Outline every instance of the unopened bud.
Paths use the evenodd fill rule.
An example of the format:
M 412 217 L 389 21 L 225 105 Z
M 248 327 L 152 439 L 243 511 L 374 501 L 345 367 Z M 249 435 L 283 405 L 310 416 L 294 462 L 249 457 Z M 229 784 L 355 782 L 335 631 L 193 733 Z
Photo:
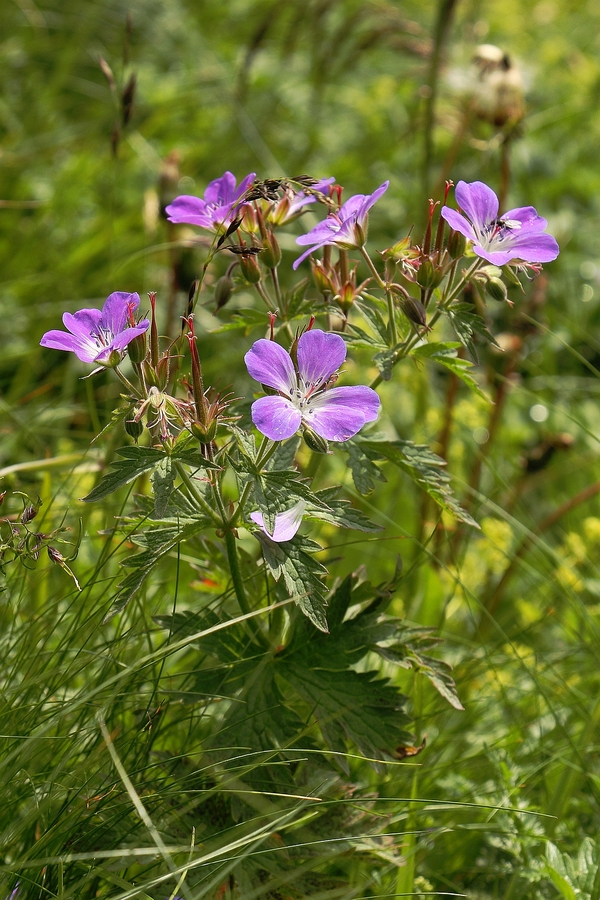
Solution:
M 227 273 L 217 280 L 214 291 L 214 296 L 216 304 L 215 312 L 227 304 L 233 293 L 234 283 L 231 277 Z
M 329 445 L 326 439 L 321 436 L 309 427 L 305 425 L 303 428 L 303 437 L 305 442 L 310 449 L 315 452 L 324 454 L 329 452 Z
M 255 209 L 251 204 L 243 204 L 239 212 L 243 217 L 241 227 L 244 231 L 252 233 L 258 233 L 258 221 Z
M 25 508 L 20 518 L 21 524 L 27 524 L 31 521 L 37 516 L 38 512 L 37 508 L 31 504 L 28 504 Z
M 136 442 L 143 432 L 144 427 L 141 421 L 134 419 L 125 419 L 124 426 L 127 434 L 136 440 Z
M 333 285 L 325 269 L 320 261 L 311 259 L 311 263 L 313 279 L 318 290 L 325 295 L 334 293 Z
M 279 244 L 273 232 L 270 229 L 263 241 L 263 252 L 261 256 L 263 263 L 270 269 L 275 269 L 279 265 L 282 256 Z
M 241 271 L 248 282 L 252 284 L 257 284 L 261 279 L 261 271 L 255 254 L 246 254 L 240 254 L 239 259 Z
M 2 505 L 7 494 L 7 491 L 4 491 L 0 493 L 0 506 Z
M 488 295 L 494 300 L 501 302 L 507 300 L 507 288 L 503 281 L 497 277 L 491 277 L 486 283 L 485 288 Z
M 216 419 L 208 424 L 206 428 L 203 428 L 201 424 L 197 422 L 193 422 L 190 426 L 190 430 L 194 436 L 198 439 L 201 444 L 206 444 L 211 442 L 215 436 L 217 428 L 217 422 Z
M 457 231 L 452 231 L 448 240 L 447 248 L 449 256 L 453 259 L 459 259 L 464 255 L 466 247 L 466 239 L 464 235 Z
M 48 545 L 47 548 L 48 555 L 51 561 L 60 565 L 64 563 L 65 559 L 58 549 Z
M 340 293 L 338 300 L 339 305 L 346 314 L 353 304 L 356 297 L 356 285 L 349 281 L 344 284 Z
M 416 280 L 419 285 L 425 289 L 432 289 L 438 286 L 441 281 L 443 274 L 439 267 L 435 266 L 431 259 L 425 258 L 420 266 L 416 276 Z
M 146 332 L 135 337 L 128 345 L 128 354 L 132 363 L 137 364 L 141 363 L 145 359 L 146 353 Z
M 424 305 L 418 300 L 409 296 L 404 296 L 399 299 L 400 307 L 409 320 L 419 327 L 423 327 L 426 326 L 427 320 L 427 314 Z

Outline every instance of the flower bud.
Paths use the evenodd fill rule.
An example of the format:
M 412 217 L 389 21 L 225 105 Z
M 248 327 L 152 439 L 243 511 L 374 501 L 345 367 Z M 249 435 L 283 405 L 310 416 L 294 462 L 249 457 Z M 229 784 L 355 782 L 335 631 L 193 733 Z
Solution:
M 257 284 L 261 279 L 261 271 L 255 254 L 244 253 L 239 255 L 240 268 L 247 281 L 252 284 Z
M 20 518 L 21 524 L 27 524 L 35 518 L 38 513 L 38 509 L 32 504 L 28 504 L 25 508 Z
M 311 259 L 312 274 L 314 282 L 318 290 L 324 295 L 335 293 L 334 286 L 331 279 L 320 261 Z
M 243 215 L 242 225 L 241 226 L 244 231 L 251 233 L 256 233 L 258 230 L 258 222 L 256 212 L 254 208 L 251 204 L 244 204 L 239 212 Z
M 270 269 L 275 269 L 279 265 L 282 256 L 279 244 L 273 232 L 270 229 L 263 241 L 263 250 L 261 258 L 265 265 Z
M 190 430 L 194 436 L 198 439 L 201 444 L 208 444 L 214 439 L 217 428 L 217 421 L 215 419 L 210 422 L 206 428 L 203 428 L 201 424 L 197 422 L 192 422 L 190 426 Z
M 136 442 L 143 432 L 144 428 L 142 422 L 134 418 L 132 419 L 125 419 L 124 426 L 127 434 L 133 438 Z
M 329 446 L 327 440 L 319 435 L 312 429 L 304 424 L 303 429 L 303 438 L 308 447 L 313 451 L 319 453 L 329 453 Z
M 228 302 L 232 295 L 234 286 L 234 283 L 231 277 L 227 273 L 217 280 L 214 291 L 214 297 L 216 304 L 215 312 L 222 308 Z
M 141 363 L 145 359 L 146 353 L 146 332 L 135 337 L 128 345 L 128 354 L 132 363 L 137 364 Z
M 464 255 L 466 247 L 466 237 L 457 231 L 452 231 L 448 240 L 447 248 L 449 256 L 453 259 L 459 259 Z
M 507 288 L 503 281 L 497 277 L 490 277 L 486 283 L 485 288 L 488 295 L 494 300 L 501 302 L 507 300 Z
M 419 327 L 423 327 L 426 326 L 427 320 L 426 310 L 423 304 L 418 300 L 410 296 L 404 296 L 399 299 L 400 307 L 409 320 Z
M 419 285 L 425 289 L 432 289 L 438 286 L 442 278 L 442 273 L 439 267 L 435 266 L 430 258 L 425 258 L 420 266 L 416 276 L 416 280 Z

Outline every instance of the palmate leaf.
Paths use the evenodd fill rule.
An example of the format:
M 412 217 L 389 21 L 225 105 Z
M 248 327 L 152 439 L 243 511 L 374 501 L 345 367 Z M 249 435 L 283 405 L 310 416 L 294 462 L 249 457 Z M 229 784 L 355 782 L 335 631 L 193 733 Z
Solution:
M 469 371 L 473 367 L 473 363 L 469 360 L 457 356 L 457 348 L 461 346 L 459 342 L 429 342 L 417 346 L 409 353 L 413 358 L 418 359 L 428 358 L 450 370 L 475 393 L 487 402 L 491 402 L 490 398 L 483 392 Z
M 322 579 L 327 573 L 326 568 L 313 557 L 314 552 L 322 549 L 317 543 L 301 535 L 296 535 L 291 541 L 276 543 L 261 531 L 256 534 L 262 545 L 265 562 L 277 582 L 282 577 L 288 593 L 304 614 L 320 630 L 327 633 L 328 627 L 325 613 L 327 604 L 325 599 L 326 589 Z
M 391 441 L 354 441 L 359 452 L 363 451 L 370 461 L 374 459 L 387 460 L 410 476 L 415 483 L 427 492 L 438 505 L 459 520 L 479 529 L 477 522 L 460 505 L 453 493 L 450 484 L 450 476 L 442 469 L 446 464 L 445 460 L 438 456 L 425 445 L 417 445 L 410 441 L 401 440 Z
M 337 498 L 341 487 L 333 487 L 316 492 L 315 496 L 320 502 L 319 507 L 308 501 L 305 511 L 306 516 L 330 523 L 338 526 L 365 532 L 377 532 L 382 528 L 372 522 L 365 514 L 350 505 L 349 501 Z
M 170 498 L 174 488 L 176 472 L 171 457 L 164 457 L 156 466 L 152 475 L 152 484 L 154 496 L 154 509 L 156 516 L 160 519 L 164 517 L 166 513 Z

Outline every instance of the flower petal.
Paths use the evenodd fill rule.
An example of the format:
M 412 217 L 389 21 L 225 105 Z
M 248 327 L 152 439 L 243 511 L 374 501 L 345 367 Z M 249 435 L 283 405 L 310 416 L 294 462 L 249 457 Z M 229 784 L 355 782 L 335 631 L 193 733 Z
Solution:
M 463 211 L 468 217 L 477 230 L 482 230 L 488 224 L 492 222 L 497 218 L 499 207 L 499 202 L 495 193 L 485 184 L 478 181 L 469 184 L 459 180 L 455 190 L 456 201 Z
M 377 418 L 380 406 L 380 400 L 376 392 L 367 386 L 333 388 L 312 400 L 304 420 L 321 436 L 328 440 L 337 441 L 346 441 L 359 431 L 366 422 L 373 421 Z
M 251 409 L 253 423 L 260 432 L 272 440 L 281 441 L 290 437 L 299 429 L 301 422 L 301 413 L 288 399 L 278 396 L 265 396 L 254 402 Z
M 501 266 L 517 259 L 533 263 L 543 263 L 553 261 L 559 255 L 559 246 L 554 237 L 548 234 L 542 233 L 525 234 L 518 232 L 501 242 L 497 241 L 492 243 L 492 247 L 486 250 L 475 243 L 473 250 L 477 255 L 496 265 Z
M 305 332 L 299 339 L 297 353 L 299 374 L 305 386 L 319 386 L 327 381 L 332 374 L 337 371 L 346 359 L 346 344 L 339 334 L 331 333 L 326 333 L 318 329 Z
M 128 327 L 128 310 L 130 306 L 134 312 L 139 305 L 140 299 L 138 293 L 118 292 L 113 292 L 106 300 L 102 310 L 101 323 L 100 323 L 103 330 L 114 336 L 118 335 Z
M 267 536 L 276 542 L 283 542 L 291 540 L 295 535 L 299 529 L 302 522 L 303 515 L 306 505 L 304 501 L 300 501 L 288 510 L 276 515 L 274 527 L 272 535 L 264 525 L 264 519 L 262 513 L 257 511 L 250 514 L 250 519 L 260 526 Z
M 256 178 L 256 173 L 252 172 L 247 175 L 240 183 L 237 189 L 234 194 L 234 200 L 236 201 L 243 196 L 253 183 Z
M 547 220 L 537 214 L 536 208 L 531 207 L 516 208 L 508 211 L 500 217 L 503 222 L 509 222 L 513 221 L 521 223 L 521 229 L 526 229 L 532 232 L 543 232 L 547 226 Z
M 99 344 L 91 339 L 89 336 L 81 335 L 75 335 L 59 330 L 51 330 L 43 335 L 40 341 L 40 345 L 48 348 L 72 352 L 82 361 L 88 363 L 94 362 L 99 349 Z
M 459 232 L 472 241 L 476 241 L 477 237 L 471 225 L 467 219 L 457 211 L 445 206 L 441 209 L 441 215 L 448 223 L 453 230 Z
M 127 328 L 117 335 L 114 338 L 107 349 L 108 351 L 115 350 L 123 351 L 131 341 L 135 339 L 138 336 L 143 334 L 148 330 L 150 323 L 148 319 L 143 319 L 136 326 Z M 95 359 L 100 359 L 100 354 L 97 358 Z
M 289 396 L 297 389 L 297 380 L 295 370 L 289 353 L 278 343 L 264 339 L 259 339 L 245 355 L 245 361 L 249 374 L 257 381 L 267 386 L 281 391 Z
M 209 183 L 204 193 L 204 199 L 209 203 L 219 206 L 223 206 L 229 204 L 235 200 L 236 177 L 230 171 L 226 171 L 221 177 L 213 180 Z
M 176 223 L 183 223 L 196 225 L 202 227 L 211 227 L 212 221 L 206 210 L 207 205 L 205 201 L 194 196 L 188 195 L 182 195 L 175 198 L 172 203 L 166 207 L 166 211 L 169 221 Z
M 389 180 L 387 180 L 379 186 L 371 195 L 366 196 L 360 210 L 358 217 L 359 221 L 364 218 L 373 205 L 376 203 L 387 190 L 389 186 Z

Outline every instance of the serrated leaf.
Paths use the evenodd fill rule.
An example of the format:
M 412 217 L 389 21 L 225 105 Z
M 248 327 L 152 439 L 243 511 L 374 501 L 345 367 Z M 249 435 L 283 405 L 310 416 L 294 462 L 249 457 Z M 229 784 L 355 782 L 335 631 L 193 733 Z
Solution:
M 305 515 L 342 527 L 365 532 L 377 532 L 382 528 L 373 522 L 363 513 L 354 507 L 346 500 L 337 498 L 340 488 L 335 487 L 319 491 L 315 495 L 323 505 L 316 506 L 308 500 L 305 511 Z
M 375 464 L 374 460 L 382 458 L 375 453 L 371 453 L 368 448 L 364 447 L 359 444 L 352 441 L 347 441 L 342 447 L 348 454 L 348 458 L 347 465 L 351 470 L 353 481 L 358 492 L 364 495 L 371 493 L 375 487 L 375 481 L 386 481 L 385 476 L 379 467 Z
M 157 518 L 162 519 L 166 513 L 169 501 L 174 488 L 175 476 L 175 471 L 171 457 L 166 457 L 156 465 L 152 475 L 152 482 L 154 497 L 154 511 Z
M 396 352 L 389 349 L 378 353 L 373 358 L 373 360 L 384 381 L 389 381 L 392 376 L 393 366 L 396 356 Z
M 437 504 L 459 520 L 479 529 L 477 522 L 461 507 L 450 486 L 450 477 L 443 469 L 446 464 L 445 460 L 435 454 L 425 445 L 417 445 L 410 441 L 397 440 L 393 442 L 389 441 L 360 441 L 356 442 L 359 447 L 380 459 L 385 459 L 408 474 L 414 482 L 428 493 Z
M 429 358 L 451 371 L 474 392 L 488 403 L 492 401 L 482 390 L 468 370 L 473 367 L 473 363 L 469 360 L 458 357 L 456 348 L 462 346 L 456 342 L 433 342 L 419 345 L 412 350 L 410 355 L 416 359 Z
M 291 541 L 276 543 L 262 532 L 257 532 L 256 537 L 261 541 L 265 562 L 277 582 L 282 577 L 289 595 L 299 607 L 304 614 L 319 629 L 324 632 L 328 631 L 326 612 L 327 603 L 325 599 L 326 589 L 321 579 L 327 574 L 326 568 L 314 558 L 313 553 L 322 549 L 317 543 L 297 534 Z
M 86 497 L 82 498 L 84 502 L 92 502 L 102 499 L 122 487 L 133 481 L 142 474 L 152 469 L 160 462 L 165 459 L 165 452 L 156 449 L 136 446 L 121 448 L 116 451 L 122 458 L 113 460 L 111 464 L 113 471 L 104 476 L 100 482 Z
M 473 338 L 474 334 L 478 334 L 485 341 L 499 348 L 496 340 L 489 330 L 483 318 L 476 313 L 472 305 L 468 303 L 459 303 L 453 305 L 447 310 L 447 314 L 453 328 L 461 342 L 476 363 L 479 361 Z
M 254 328 L 259 327 L 266 328 L 268 324 L 268 318 L 266 312 L 252 308 L 237 309 L 232 315 L 230 321 L 210 330 L 210 334 L 217 334 L 235 330 L 244 330 L 246 335 Z
M 293 466 L 296 454 L 300 445 L 300 437 L 296 435 L 287 440 L 279 442 L 275 451 L 266 466 L 267 471 L 280 470 L 290 470 Z
M 377 349 L 383 350 L 387 349 L 387 344 L 380 339 L 370 335 L 359 327 L 353 324 L 348 324 L 346 331 L 339 334 L 347 344 L 351 346 L 370 350 Z
M 389 346 L 389 328 L 381 313 L 377 308 L 378 303 L 376 298 L 369 294 L 363 293 L 364 302 L 355 302 L 355 306 L 362 314 L 381 341 L 386 347 Z M 365 301 L 372 301 L 370 303 Z

